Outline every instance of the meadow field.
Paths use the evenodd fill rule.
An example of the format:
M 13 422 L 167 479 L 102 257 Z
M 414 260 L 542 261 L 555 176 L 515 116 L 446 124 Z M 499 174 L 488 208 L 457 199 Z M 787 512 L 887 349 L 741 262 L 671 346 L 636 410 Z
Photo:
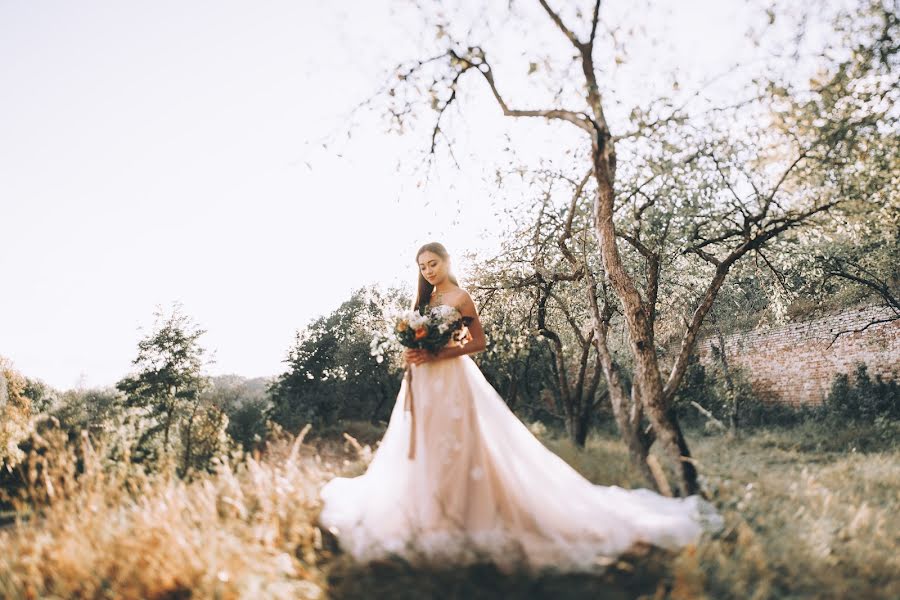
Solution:
M 20 491 L 17 518 L 0 530 L 0 597 L 13 598 L 742 598 L 900 598 L 900 538 L 900 450 L 891 436 L 878 438 L 870 429 L 851 426 L 832 432 L 812 424 L 757 431 L 739 438 L 694 434 L 692 440 L 708 494 L 727 519 L 724 530 L 676 554 L 640 547 L 595 575 L 503 575 L 489 564 L 421 570 L 397 560 L 361 565 L 340 553 L 334 539 L 316 527 L 318 486 L 336 474 L 351 475 L 363 472 L 382 430 L 365 423 L 349 423 L 340 428 L 283 439 L 263 456 L 245 456 L 187 481 L 168 474 L 142 475 L 125 460 L 114 464 L 102 461 L 102 451 L 83 439 L 80 447 L 65 443 L 51 431 L 43 436 L 45 447 L 28 459 L 28 488 Z M 623 445 L 611 435 L 592 435 L 583 451 L 561 438 L 547 437 L 542 440 L 594 483 L 641 487 Z
M 900 0 L 606 2 L 601 0 L 273 2 L 57 2 L 0 2 L 0 275 L 0 599 L 489 599 L 900 599 L 900 17 Z M 599 516 L 574 511 L 578 495 L 521 481 L 573 481 L 538 470 L 542 449 L 499 434 L 517 417 L 550 449 L 596 484 L 701 492 L 722 514 L 725 526 L 674 552 L 639 544 L 620 556 L 597 558 L 596 572 L 577 574 L 389 559 L 359 565 L 320 522 L 324 483 L 365 473 L 391 416 L 419 405 L 433 430 L 412 424 L 405 431 L 445 458 L 463 447 L 509 460 L 465 469 L 428 470 L 467 509 L 511 505 L 523 532 L 543 517 L 546 531 L 577 530 Z M 409 463 L 399 452 L 378 489 L 393 492 Z M 428 498 L 429 480 L 415 479 L 388 499 Z M 489 528 L 469 509 L 466 533 L 507 541 Z M 484 474 L 501 483 L 489 501 L 474 500 Z M 612 545 L 631 525 L 628 515 L 604 531 Z M 465 436 L 448 436 L 443 424 L 459 416 Z M 499 397 L 513 415 L 478 410 Z

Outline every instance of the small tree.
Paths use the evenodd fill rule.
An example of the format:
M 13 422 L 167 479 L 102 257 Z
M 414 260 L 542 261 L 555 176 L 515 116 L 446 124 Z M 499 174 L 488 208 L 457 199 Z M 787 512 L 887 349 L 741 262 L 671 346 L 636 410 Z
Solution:
M 473 356 L 483 374 L 512 410 L 523 419 L 536 420 L 555 426 L 566 425 L 565 410 L 559 389 L 552 344 L 548 344 L 545 338 L 535 334 L 533 307 L 534 297 L 508 285 L 508 272 L 504 271 L 505 264 L 489 260 L 477 266 L 468 290 L 473 291 L 487 339 L 487 347 L 484 351 Z
M 546 361 L 542 368 L 531 365 L 530 370 L 550 371 L 539 382 L 553 394 L 556 406 L 555 415 L 563 421 L 567 434 L 576 445 L 584 447 L 594 416 L 607 393 L 599 357 L 595 349 L 594 327 L 590 296 L 596 292 L 585 275 L 586 267 L 591 261 L 589 244 L 590 214 L 579 206 L 588 178 L 577 181 L 549 168 L 527 173 L 533 185 L 545 191 L 532 207 L 534 218 L 519 219 L 519 227 L 505 241 L 500 255 L 489 260 L 479 270 L 480 278 L 474 286 L 486 309 L 499 303 L 502 320 L 509 320 L 512 307 L 518 307 L 517 336 L 504 335 L 499 338 L 500 345 L 509 345 L 514 352 L 506 352 L 507 360 L 536 359 Z M 517 355 L 526 350 L 523 358 Z M 516 169 L 524 176 L 524 169 Z M 543 352 L 534 352 L 542 346 Z
M 169 455 L 175 451 L 176 442 L 180 442 L 182 453 L 181 468 L 182 472 L 193 466 L 197 466 L 195 456 L 198 446 L 204 446 L 206 455 L 210 455 L 207 442 L 214 438 L 217 447 L 222 440 L 219 430 L 227 427 L 227 420 L 217 407 L 203 405 L 201 394 L 208 381 L 203 372 L 205 349 L 200 346 L 199 339 L 205 332 L 194 325 L 190 318 L 182 313 L 180 305 L 176 304 L 169 315 L 158 309 L 153 330 L 138 343 L 138 356 L 132 361 L 137 371 L 118 382 L 116 386 L 125 396 L 124 404 L 127 409 L 132 409 L 142 421 L 143 429 L 135 450 L 135 459 L 142 460 L 162 454 Z

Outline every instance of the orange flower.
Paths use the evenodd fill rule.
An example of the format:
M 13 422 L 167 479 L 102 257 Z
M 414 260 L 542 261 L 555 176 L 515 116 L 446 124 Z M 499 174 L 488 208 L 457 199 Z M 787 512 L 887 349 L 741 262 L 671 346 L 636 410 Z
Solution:
M 397 324 L 396 329 L 396 331 L 401 332 L 405 331 L 407 329 L 408 325 L 407 321 L 403 320 L 402 320 Z
M 426 328 L 422 327 L 415 331 L 415 340 L 418 340 L 423 338 L 427 336 L 427 332 Z

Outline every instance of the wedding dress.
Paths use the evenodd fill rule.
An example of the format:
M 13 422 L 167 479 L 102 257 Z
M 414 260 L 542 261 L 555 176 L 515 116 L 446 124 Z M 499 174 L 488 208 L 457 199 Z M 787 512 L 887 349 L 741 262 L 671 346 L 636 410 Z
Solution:
M 362 563 L 394 555 L 420 565 L 470 564 L 476 562 L 492 562 L 504 571 L 524 570 L 591 571 L 602 567 L 637 542 L 673 549 L 695 542 L 704 529 L 718 529 L 723 521 L 712 505 L 699 497 L 669 498 L 648 490 L 594 485 L 546 447 L 531 432 L 509 408 L 468 354 L 411 366 L 412 405 L 406 401 L 408 381 L 404 378 L 387 429 L 364 475 L 353 478 L 335 477 L 320 490 L 323 507 L 318 522 L 338 537 L 340 548 Z

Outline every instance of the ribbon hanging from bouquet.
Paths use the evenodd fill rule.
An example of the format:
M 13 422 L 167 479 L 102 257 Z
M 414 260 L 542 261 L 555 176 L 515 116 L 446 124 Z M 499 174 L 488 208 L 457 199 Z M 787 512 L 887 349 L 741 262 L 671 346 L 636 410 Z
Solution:
M 406 393 L 405 397 L 404 410 L 409 411 L 411 416 L 410 435 L 408 458 L 413 461 L 415 455 L 416 425 L 414 401 L 412 389 L 412 370 L 411 365 L 407 365 L 405 374 L 406 386 Z

